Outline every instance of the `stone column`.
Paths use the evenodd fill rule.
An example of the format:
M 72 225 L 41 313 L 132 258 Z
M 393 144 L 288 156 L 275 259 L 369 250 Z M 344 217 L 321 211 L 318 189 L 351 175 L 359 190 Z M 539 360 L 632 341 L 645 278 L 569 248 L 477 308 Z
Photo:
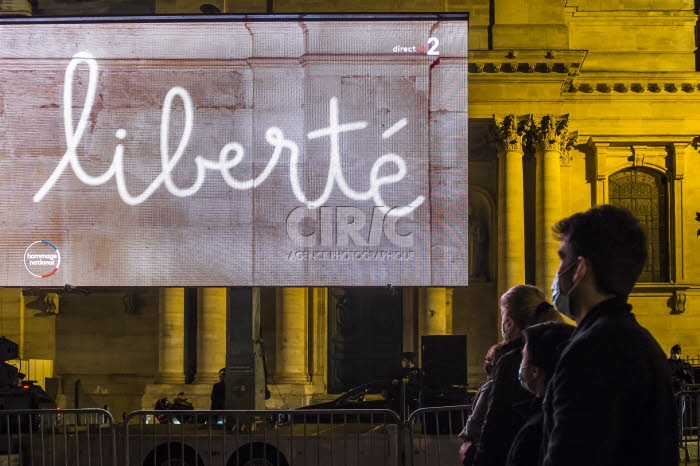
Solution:
M 184 288 L 161 288 L 159 292 L 158 343 L 158 383 L 184 383 Z
M 671 220 L 669 224 L 671 228 L 670 257 L 671 255 L 670 278 L 675 282 L 681 282 L 685 280 L 685 266 L 683 258 L 684 247 L 683 228 L 682 229 L 684 215 L 683 208 L 683 188 L 685 153 L 692 146 L 686 142 L 673 144 L 672 167 L 672 182 L 670 185 L 669 195 L 671 202 Z
M 226 366 L 226 337 L 227 329 L 226 325 L 227 303 L 228 296 L 226 288 L 200 288 L 199 293 L 199 300 L 197 310 L 197 372 L 195 380 L 199 383 L 213 383 L 218 381 L 218 370 Z
M 568 149 L 570 140 L 568 132 L 568 115 L 556 118 L 552 115 L 545 115 L 534 129 L 536 144 L 536 159 L 537 163 L 536 176 L 536 252 L 535 269 L 536 285 L 544 291 L 546 295 L 551 297 L 551 284 L 559 264 L 559 260 L 557 252 L 559 244 L 552 233 L 552 226 L 562 218 L 562 206 L 561 167 L 564 156 Z
M 274 380 L 279 384 L 310 383 L 309 365 L 308 326 L 309 292 L 308 288 L 278 288 L 277 293 L 276 334 L 276 356 Z
M 498 192 L 498 296 L 515 284 L 525 283 L 525 254 L 523 164 L 523 139 L 531 125 L 530 116 L 520 117 L 509 115 L 503 118 L 494 117 L 494 135 L 499 145 Z
M 422 288 L 419 290 L 418 307 L 419 311 L 418 322 L 418 331 L 419 337 L 423 335 L 446 335 L 452 333 L 452 315 L 453 311 L 452 304 L 452 288 L 443 288 Z

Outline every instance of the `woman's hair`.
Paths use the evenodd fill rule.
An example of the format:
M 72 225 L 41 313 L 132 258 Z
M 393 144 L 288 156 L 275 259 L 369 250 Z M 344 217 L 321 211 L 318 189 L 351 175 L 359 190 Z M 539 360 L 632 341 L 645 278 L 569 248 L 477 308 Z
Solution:
M 543 292 L 537 287 L 530 285 L 516 285 L 508 290 L 501 296 L 500 301 L 501 307 L 506 310 L 506 315 L 512 319 L 516 327 L 523 330 L 532 325 L 539 323 L 551 321 L 556 322 L 563 322 L 564 320 L 561 314 L 547 301 Z
M 491 353 L 492 357 L 489 362 L 490 370 L 488 368 L 486 371 L 489 378 L 492 376 L 495 371 L 495 369 L 500 358 L 505 352 L 504 347 L 504 343 L 501 341 L 491 346 L 487 352 L 486 357 L 488 357 L 488 354 Z M 484 368 L 486 369 L 486 364 Z

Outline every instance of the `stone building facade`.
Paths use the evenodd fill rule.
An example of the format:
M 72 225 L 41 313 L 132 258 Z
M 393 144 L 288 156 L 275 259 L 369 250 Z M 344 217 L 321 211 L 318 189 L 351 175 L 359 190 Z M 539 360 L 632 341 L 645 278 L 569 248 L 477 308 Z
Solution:
M 249 380 L 249 407 L 292 408 L 329 398 L 363 376 L 376 377 L 389 370 L 399 351 L 420 351 L 420 335 L 466 334 L 470 386 L 482 380 L 481 360 L 487 348 L 499 339 L 498 295 L 514 284 L 528 282 L 548 291 L 559 262 L 550 228 L 557 219 L 597 204 L 612 203 L 628 206 L 640 217 L 649 237 L 650 259 L 630 299 L 637 316 L 666 350 L 678 342 L 687 355 L 700 357 L 700 265 L 697 253 L 700 203 L 700 42 L 697 5 L 688 0 L 675 2 L 561 0 L 557 1 L 355 1 L 348 5 L 323 0 L 209 2 L 222 13 L 405 12 L 465 11 L 470 13 L 469 118 L 470 285 L 463 288 L 267 288 L 246 290 L 245 306 L 234 306 L 241 293 L 224 288 L 108 289 L 57 293 L 57 314 L 51 312 L 52 290 L 2 289 L 3 334 L 20 342 L 22 359 L 37 366 L 36 375 L 53 377 L 61 406 L 74 407 L 78 389 L 82 406 L 109 407 L 115 413 L 151 407 L 157 397 L 185 392 L 198 408 L 208 408 L 209 391 L 220 366 L 237 367 L 242 379 Z M 152 11 L 157 14 L 200 13 L 201 2 L 156 0 Z M 265 372 L 271 397 L 264 400 Z

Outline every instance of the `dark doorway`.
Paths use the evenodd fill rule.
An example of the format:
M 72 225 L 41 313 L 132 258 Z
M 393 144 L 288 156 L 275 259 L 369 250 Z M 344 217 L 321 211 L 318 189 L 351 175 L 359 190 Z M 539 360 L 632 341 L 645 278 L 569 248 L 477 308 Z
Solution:
M 334 288 L 330 289 L 329 310 L 329 348 L 328 393 L 341 393 L 355 386 L 381 379 L 391 378 L 400 371 L 400 357 L 403 341 L 403 301 L 401 292 L 393 289 L 366 287 L 355 288 Z

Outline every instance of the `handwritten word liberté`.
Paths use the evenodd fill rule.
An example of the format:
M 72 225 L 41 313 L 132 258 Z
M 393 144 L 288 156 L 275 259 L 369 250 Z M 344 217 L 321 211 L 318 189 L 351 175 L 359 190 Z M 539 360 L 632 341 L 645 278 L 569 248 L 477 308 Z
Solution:
M 116 146 L 111 166 L 99 176 L 90 175 L 82 168 L 77 155 L 77 150 L 88 124 L 97 89 L 98 69 L 97 61 L 87 52 L 76 53 L 66 69 L 63 96 L 63 116 L 67 149 L 56 168 L 33 198 L 33 202 L 40 202 L 52 188 L 69 165 L 78 179 L 83 183 L 90 186 L 102 185 L 114 177 L 120 198 L 128 205 L 137 205 L 143 203 L 162 185 L 175 197 L 188 197 L 198 192 L 205 180 L 207 170 L 218 171 L 226 183 L 232 188 L 239 190 L 248 190 L 261 185 L 273 171 L 284 149 L 290 151 L 289 178 L 292 190 L 297 200 L 308 208 L 313 209 L 325 205 L 336 184 L 347 198 L 356 201 L 364 201 L 372 199 L 384 214 L 394 217 L 401 217 L 409 214 L 425 201 L 425 196 L 419 196 L 407 205 L 395 208 L 386 205 L 379 189 L 384 185 L 397 183 L 403 179 L 407 172 L 406 164 L 402 158 L 392 153 L 381 155 L 371 166 L 368 191 L 357 191 L 348 186 L 342 170 L 339 146 L 339 134 L 367 128 L 367 122 L 362 121 L 340 124 L 337 97 L 330 98 L 330 123 L 328 127 L 312 131 L 306 135 L 310 140 L 328 136 L 330 140 L 330 159 L 326 184 L 322 194 L 317 199 L 309 200 L 301 186 L 298 173 L 299 149 L 296 143 L 284 137 L 283 131 L 277 127 L 270 127 L 265 134 L 266 141 L 273 147 L 272 155 L 267 165 L 259 175 L 252 179 L 239 180 L 229 172 L 243 161 L 245 150 L 239 142 L 228 142 L 220 151 L 218 161 L 213 161 L 200 156 L 195 157 L 197 173 L 194 183 L 186 188 L 177 187 L 170 175 L 184 154 L 193 129 L 193 103 L 187 90 L 179 86 L 171 87 L 164 99 L 160 128 L 160 151 L 162 171 L 143 192 L 134 196 L 127 190 L 123 169 L 124 147 L 119 142 Z M 88 88 L 83 107 L 77 125 L 73 127 L 72 103 L 73 97 L 73 75 L 80 64 L 87 64 L 89 73 Z M 175 98 L 181 99 L 184 110 L 185 124 L 177 147 L 171 156 L 168 145 L 172 104 Z M 390 137 L 406 125 L 405 117 L 382 134 L 384 138 Z M 395 171 L 387 175 L 379 175 L 382 166 L 394 164 Z M 126 137 L 126 130 L 118 129 L 114 135 L 121 141 Z

